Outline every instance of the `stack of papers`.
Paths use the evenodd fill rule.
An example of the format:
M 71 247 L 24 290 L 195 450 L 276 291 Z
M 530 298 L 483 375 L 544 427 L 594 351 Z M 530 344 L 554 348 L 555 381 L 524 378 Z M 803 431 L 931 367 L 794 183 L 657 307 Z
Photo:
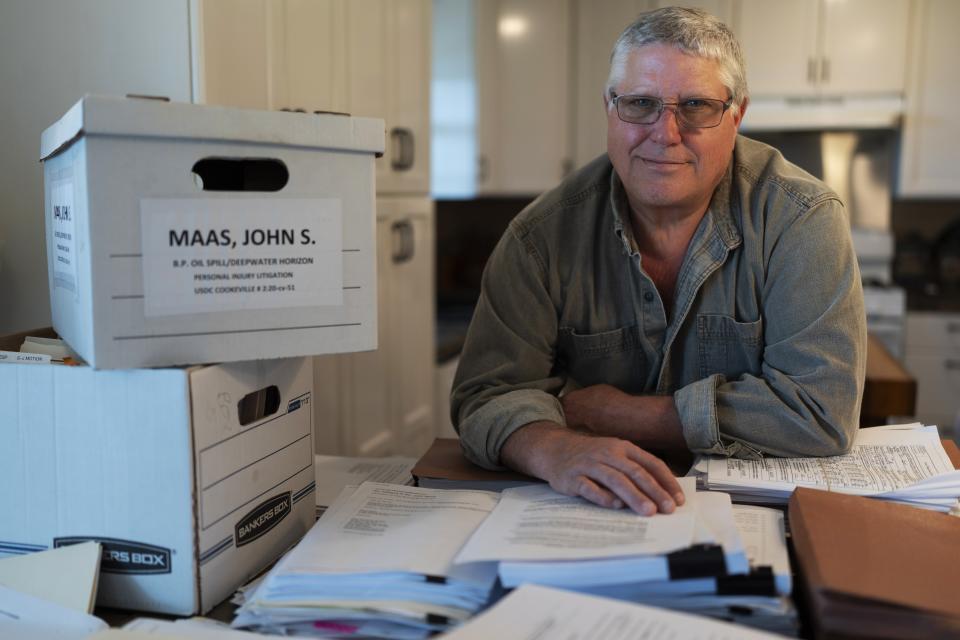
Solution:
M 559 495 L 543 484 L 505 490 L 497 507 L 458 555 L 457 562 L 498 561 L 502 586 L 509 588 L 525 584 L 535 584 L 726 618 L 737 612 L 750 614 L 749 621 L 779 631 L 795 632 L 795 613 L 788 598 L 792 584 L 781 511 L 751 506 L 733 508 L 728 494 L 696 492 L 693 478 L 680 478 L 687 501 L 672 514 L 641 517 L 628 510 L 604 509 L 578 498 Z
M 798 629 L 797 613 L 790 597 L 793 585 L 785 532 L 783 511 L 776 509 L 752 505 L 732 505 L 734 521 L 744 546 L 749 566 L 749 573 L 743 574 L 640 583 L 633 585 L 580 589 L 584 593 L 615 598 L 680 611 L 699 614 L 789 636 L 796 636 Z
M 454 631 L 443 636 L 444 640 L 526 640 L 534 637 L 540 640 L 566 640 L 572 638 L 602 638 L 606 640 L 617 640 L 683 638 L 694 640 L 750 640 L 776 637 L 768 634 L 699 617 L 638 605 L 532 585 L 526 585 L 514 591 L 488 610 Z
M 454 565 L 454 556 L 497 503 L 497 494 L 489 492 L 440 490 L 367 482 L 356 488 L 347 488 L 299 544 L 277 564 L 241 607 L 232 626 L 267 632 L 334 637 L 424 638 L 463 622 L 487 603 L 497 576 L 494 563 Z
M 862 429 L 858 431 L 851 451 L 844 455 L 819 458 L 765 458 L 758 461 L 728 458 L 701 458 L 694 467 L 703 485 L 708 489 L 729 492 L 735 501 L 785 504 L 793 490 L 800 487 L 878 498 L 945 512 L 960 509 L 960 471 L 956 470 L 945 450 L 935 426 L 911 424 Z

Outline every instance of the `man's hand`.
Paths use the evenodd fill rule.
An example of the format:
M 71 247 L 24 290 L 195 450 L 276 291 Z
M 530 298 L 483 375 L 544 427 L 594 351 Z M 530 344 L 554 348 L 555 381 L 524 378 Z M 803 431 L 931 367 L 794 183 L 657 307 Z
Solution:
M 602 506 L 614 508 L 628 507 L 642 515 L 652 515 L 657 512 L 672 513 L 677 505 L 684 503 L 684 496 L 678 482 L 664 462 L 630 442 L 616 438 L 602 437 L 577 432 L 549 422 L 530 423 L 513 433 L 500 451 L 504 465 L 548 481 L 552 488 L 563 494 L 580 496 Z
M 608 384 L 599 384 L 568 392 L 560 398 L 567 426 L 599 435 L 611 436 L 628 440 L 641 447 L 667 451 L 687 451 L 678 414 L 670 396 L 637 396 L 626 393 Z

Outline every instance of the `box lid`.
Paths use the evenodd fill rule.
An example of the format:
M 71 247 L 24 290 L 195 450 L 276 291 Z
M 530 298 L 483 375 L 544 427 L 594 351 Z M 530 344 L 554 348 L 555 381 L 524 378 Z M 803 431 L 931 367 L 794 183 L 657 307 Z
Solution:
M 46 160 L 82 136 L 99 134 L 161 138 L 178 138 L 248 142 L 307 148 L 318 148 L 383 154 L 385 142 L 385 125 L 383 120 L 325 113 L 313 114 L 255 110 L 172 102 L 147 98 L 86 95 L 55 123 L 44 131 L 41 138 L 41 160 Z

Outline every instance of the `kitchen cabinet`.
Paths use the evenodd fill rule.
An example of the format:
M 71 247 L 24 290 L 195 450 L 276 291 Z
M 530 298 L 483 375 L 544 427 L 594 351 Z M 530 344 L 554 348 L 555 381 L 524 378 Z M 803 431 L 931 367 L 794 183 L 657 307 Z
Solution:
M 396 197 L 378 199 L 377 240 L 380 249 L 378 256 L 378 349 L 374 351 L 313 358 L 316 384 L 315 417 L 318 428 L 318 452 L 342 455 L 376 456 L 397 454 L 419 456 L 434 438 L 434 354 L 435 294 L 433 282 L 434 250 L 432 201 L 421 197 Z
M 937 425 L 943 437 L 955 437 L 960 434 L 954 433 L 954 425 L 960 410 L 960 313 L 908 312 L 906 320 L 905 355 L 904 364 L 917 383 L 917 396 L 916 411 L 917 419 L 927 424 Z
M 957 161 L 960 144 L 960 116 L 956 110 L 958 92 L 956 62 L 960 57 L 960 43 L 956 31 L 960 21 L 960 4 L 954 0 L 918 0 L 911 42 L 912 48 L 909 63 L 909 81 L 904 119 L 898 195 L 910 197 L 960 197 L 960 165 Z
M 905 87 L 907 47 L 910 18 L 910 0 L 846 0 L 842 2 L 827 0 L 735 0 L 733 27 L 741 43 L 746 60 L 748 83 L 753 97 L 802 97 L 902 93 Z
M 429 112 L 431 0 L 197 0 L 197 52 L 198 102 L 250 108 L 340 112 L 385 119 L 387 140 L 385 155 L 377 160 L 377 190 L 385 194 L 424 194 L 429 192 Z
M 571 106 L 573 99 L 571 77 L 570 0 L 479 0 L 474 2 L 477 93 L 478 97 L 477 140 L 479 155 L 477 166 L 477 191 L 484 195 L 536 194 L 555 186 L 572 167 L 571 148 Z
M 385 119 L 387 142 L 384 156 L 377 161 L 378 350 L 367 352 L 314 358 L 316 451 L 330 454 L 371 456 L 421 453 L 432 442 L 434 407 L 434 265 L 433 214 L 429 194 L 429 107 L 431 0 L 194 0 L 197 100 L 212 104 L 267 109 L 340 112 Z

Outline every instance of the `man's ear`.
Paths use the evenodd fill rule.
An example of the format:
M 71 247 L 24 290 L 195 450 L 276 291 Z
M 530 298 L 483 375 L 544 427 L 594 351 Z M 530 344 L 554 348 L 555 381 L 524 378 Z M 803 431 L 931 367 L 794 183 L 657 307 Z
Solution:
M 734 121 L 735 126 L 739 129 L 740 124 L 744 116 L 746 111 L 749 104 L 749 98 L 745 97 L 741 105 L 736 114 Z
M 601 94 L 602 100 L 604 106 L 604 110 L 608 112 L 609 106 L 610 98 L 608 90 L 604 89 Z

